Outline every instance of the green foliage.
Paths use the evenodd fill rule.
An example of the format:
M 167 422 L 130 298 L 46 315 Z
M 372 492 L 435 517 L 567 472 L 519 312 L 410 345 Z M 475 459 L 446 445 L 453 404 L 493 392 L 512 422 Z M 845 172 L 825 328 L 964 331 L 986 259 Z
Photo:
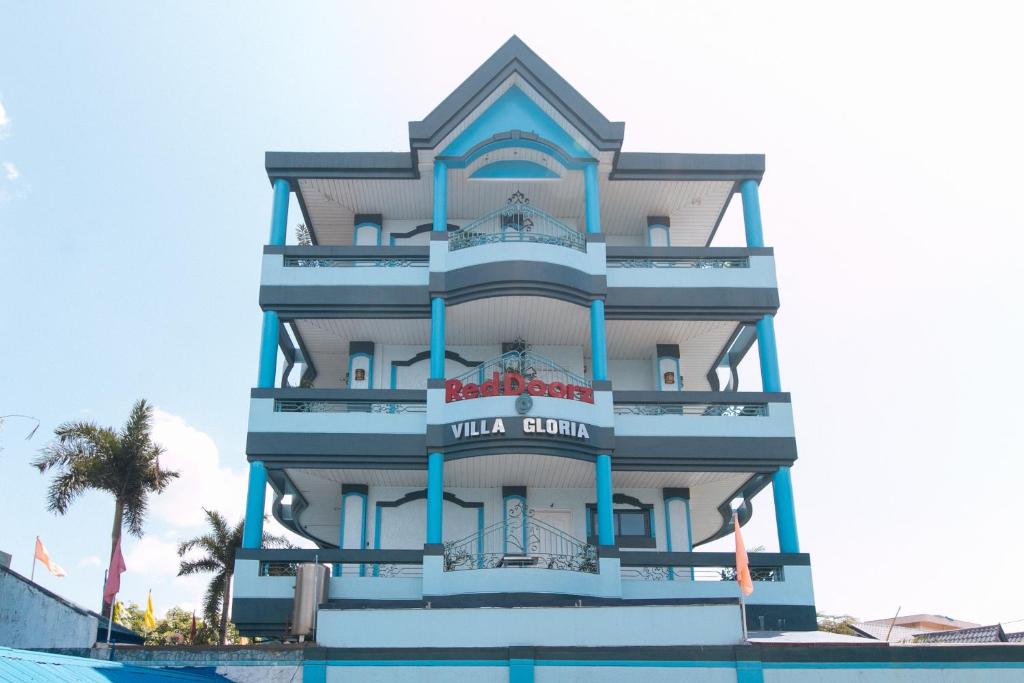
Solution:
M 181 558 L 178 575 L 183 576 L 201 573 L 213 573 L 203 600 L 203 615 L 206 622 L 219 625 L 222 642 L 227 643 L 229 624 L 226 617 L 227 605 L 230 600 L 230 581 L 234 570 L 235 552 L 242 544 L 244 519 L 232 526 L 220 512 L 204 509 L 211 532 L 182 542 L 178 546 L 178 554 Z M 285 538 L 265 533 L 262 540 L 262 547 L 281 548 L 292 547 Z M 197 557 L 192 551 L 202 551 Z M 184 559 L 188 554 L 192 559 Z
M 31 464 L 43 473 L 53 470 L 55 475 L 49 486 L 47 497 L 48 509 L 63 516 L 73 501 L 87 490 L 106 491 L 115 497 L 115 539 L 120 536 L 121 514 L 131 534 L 141 538 L 150 494 L 159 494 L 178 476 L 178 472 L 160 469 L 159 458 L 164 449 L 150 439 L 153 406 L 140 399 L 133 407 L 128 420 L 120 430 L 83 421 L 66 422 L 56 427 L 54 440 L 40 451 L 40 455 Z
M 146 629 L 144 622 L 144 608 L 133 602 L 124 605 L 119 602 L 115 608 L 115 622 L 145 636 L 145 645 L 216 645 L 219 641 L 219 634 L 215 624 L 211 625 L 200 617 L 196 616 L 196 634 L 194 643 L 190 641 L 192 613 L 176 606 L 169 609 L 163 617 L 157 619 L 153 629 Z M 234 626 L 230 624 L 227 635 L 227 643 L 238 643 L 240 638 Z
M 311 232 L 307 226 L 303 223 L 298 223 L 295 228 L 295 234 L 298 246 L 311 246 L 313 245 Z
M 843 635 L 857 636 L 858 634 L 849 625 L 857 621 L 856 617 L 848 615 L 831 615 L 818 612 L 817 615 L 818 631 L 826 632 Z

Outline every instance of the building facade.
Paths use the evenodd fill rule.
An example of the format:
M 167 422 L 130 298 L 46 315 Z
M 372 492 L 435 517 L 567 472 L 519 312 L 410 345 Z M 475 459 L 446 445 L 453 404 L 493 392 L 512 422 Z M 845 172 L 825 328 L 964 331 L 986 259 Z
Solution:
M 750 553 L 755 590 L 746 603 L 746 626 L 752 630 L 812 631 L 816 626 L 809 556 L 799 546 L 790 470 L 797 456 L 790 399 L 780 381 L 773 320 L 779 306 L 773 252 L 765 243 L 758 197 L 765 159 L 757 154 L 622 153 L 624 125 L 607 119 L 521 41 L 513 37 L 423 120 L 410 123 L 409 153 L 267 153 L 266 168 L 274 192 L 270 239 L 263 253 L 260 301 L 264 316 L 257 386 L 252 390 L 247 445 L 249 484 L 245 537 L 235 568 L 233 618 L 243 634 L 285 638 L 294 632 L 295 570 L 302 562 L 331 565 L 316 615 L 315 641 L 330 648 L 609 648 L 736 645 L 744 633 L 732 553 L 700 552 L 699 546 L 731 533 L 733 509 L 745 524 L 761 496 L 775 499 L 779 553 Z M 260 547 L 268 486 L 274 517 L 318 549 L 276 550 Z M 737 201 L 742 207 L 746 244 L 719 246 L 714 237 L 727 208 Z M 739 391 L 738 365 L 757 348 L 761 390 Z M 289 224 L 303 221 L 303 244 L 286 245 Z M 302 216 L 287 215 L 293 194 Z

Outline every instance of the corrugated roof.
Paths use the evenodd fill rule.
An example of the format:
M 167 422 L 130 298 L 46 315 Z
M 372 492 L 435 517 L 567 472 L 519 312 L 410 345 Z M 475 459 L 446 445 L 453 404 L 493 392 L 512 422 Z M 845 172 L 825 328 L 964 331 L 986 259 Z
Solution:
M 892 643 L 899 643 L 912 641 L 914 637 L 921 633 L 929 632 L 922 629 L 918 629 L 899 626 L 893 626 L 890 634 L 890 627 L 888 623 L 884 624 L 880 624 L 873 622 L 856 622 L 849 624 L 851 628 L 865 637 L 880 641 L 884 641 Z
M 965 644 L 974 643 L 988 643 L 1007 642 L 1007 637 L 1000 624 L 995 625 L 921 634 L 917 637 L 916 642 L 925 643 Z
M 27 681 L 42 683 L 88 683 L 94 681 L 98 683 L 118 683 L 134 681 L 174 682 L 178 683 L 192 681 L 202 683 L 213 681 L 225 681 L 230 680 L 213 672 L 188 671 L 163 668 L 134 666 L 113 662 L 0 647 L 0 680 L 4 683 L 23 683 Z

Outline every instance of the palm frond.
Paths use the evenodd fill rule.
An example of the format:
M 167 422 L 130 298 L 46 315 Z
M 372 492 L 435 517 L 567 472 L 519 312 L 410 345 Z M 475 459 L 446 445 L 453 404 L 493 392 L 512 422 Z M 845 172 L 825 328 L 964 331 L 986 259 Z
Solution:
M 182 560 L 179 564 L 178 576 L 183 576 L 201 573 L 221 572 L 224 568 L 216 560 L 207 557 L 196 560 Z
M 219 623 L 220 612 L 226 581 L 226 574 L 219 572 L 210 582 L 204 595 L 203 608 L 204 618 L 208 624 L 215 625 Z

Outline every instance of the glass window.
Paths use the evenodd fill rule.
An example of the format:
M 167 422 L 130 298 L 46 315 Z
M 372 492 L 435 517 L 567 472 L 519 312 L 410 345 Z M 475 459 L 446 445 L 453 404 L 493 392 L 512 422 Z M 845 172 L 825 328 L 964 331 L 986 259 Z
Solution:
M 639 510 L 615 510 L 616 531 L 616 535 L 621 536 L 647 536 L 646 519 L 646 515 L 645 511 Z

